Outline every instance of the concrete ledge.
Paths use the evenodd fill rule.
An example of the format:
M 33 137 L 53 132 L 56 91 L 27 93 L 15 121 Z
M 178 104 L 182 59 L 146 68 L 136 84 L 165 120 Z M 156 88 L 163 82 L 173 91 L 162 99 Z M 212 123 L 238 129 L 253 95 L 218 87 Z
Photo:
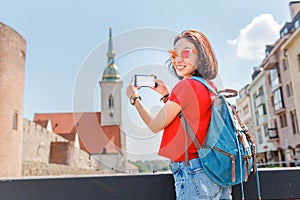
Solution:
M 46 177 L 36 177 L 12 179 L 4 178 L 0 179 L 0 199 L 11 200 L 61 200 L 76 199 L 81 200 L 85 199 L 92 200 L 97 200 L 101 199 L 110 200 L 120 199 L 125 200 L 154 200 L 169 200 L 175 199 L 175 195 L 173 183 L 173 178 L 171 174 L 141 174 L 137 175 L 101 175 Z M 300 182 L 300 168 L 278 168 L 274 169 L 259 169 L 262 199 L 285 199 L 300 198 L 300 192 L 299 188 Z M 245 193 L 246 199 L 257 199 L 255 177 L 252 173 L 250 177 L 249 182 L 244 184 Z M 233 186 L 233 199 L 240 199 L 240 186 Z

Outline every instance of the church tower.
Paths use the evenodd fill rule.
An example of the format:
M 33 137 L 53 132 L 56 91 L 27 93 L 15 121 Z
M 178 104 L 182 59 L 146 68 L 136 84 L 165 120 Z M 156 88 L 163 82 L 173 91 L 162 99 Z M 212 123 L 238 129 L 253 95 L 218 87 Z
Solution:
M 101 126 L 120 125 L 122 120 L 121 117 L 122 113 L 121 112 L 121 95 L 122 81 L 120 81 L 120 76 L 119 72 L 118 67 L 115 63 L 115 54 L 113 49 L 112 38 L 112 29 L 110 26 L 109 33 L 109 37 L 107 57 L 108 61 L 107 65 L 102 75 L 102 81 L 100 81 L 101 93 Z

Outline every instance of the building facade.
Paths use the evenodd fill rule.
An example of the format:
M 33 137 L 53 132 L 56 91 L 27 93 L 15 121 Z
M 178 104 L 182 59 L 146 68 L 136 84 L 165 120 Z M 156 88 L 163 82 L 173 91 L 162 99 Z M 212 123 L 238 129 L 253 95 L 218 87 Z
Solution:
M 257 160 L 263 163 L 271 161 L 274 159 L 274 153 L 275 149 L 273 143 L 269 141 L 270 138 L 268 134 L 269 120 L 269 115 L 268 117 L 269 109 L 268 99 L 267 97 L 265 80 L 264 75 L 265 77 L 265 72 L 260 68 L 254 68 L 254 72 L 252 75 L 252 81 L 248 87 L 249 91 L 250 103 L 251 109 L 250 107 L 252 117 L 254 122 L 253 127 L 254 125 L 253 132 L 255 135 L 256 140 Z
M 242 88 L 239 92 L 239 96 L 237 106 L 239 117 L 241 117 L 247 126 L 249 133 L 250 133 L 253 140 L 256 141 L 256 138 L 254 126 L 254 122 L 251 111 L 251 106 L 249 92 L 249 84 L 246 85 L 246 86 Z
M 281 166 L 289 166 L 291 161 L 295 159 L 300 159 L 300 148 L 299 113 L 299 105 L 300 99 L 299 90 L 296 86 L 300 83 L 299 79 L 300 71 L 300 41 L 299 36 L 300 26 L 300 1 L 294 1 L 289 4 L 291 13 L 292 21 L 285 24 L 280 31 L 280 37 L 273 45 L 267 45 L 265 50 L 266 56 L 258 68 L 264 71 L 260 73 L 265 75 L 257 75 L 250 84 L 249 92 L 252 104 L 251 108 L 252 115 L 255 120 L 254 125 L 257 137 L 256 143 L 258 144 L 258 152 L 265 153 L 264 163 L 272 161 L 279 162 Z M 237 104 L 244 103 L 238 100 Z
M 272 45 L 267 46 L 266 51 L 266 57 L 260 66 L 267 72 L 265 77 L 269 99 L 270 111 L 270 125 L 269 130 L 271 139 L 278 153 L 278 161 L 290 161 L 295 155 L 295 150 L 300 143 L 299 123 L 297 119 L 297 114 L 299 110 L 297 112 L 296 105 L 300 99 L 294 98 L 293 91 L 294 83 L 292 77 L 294 76 L 292 73 L 293 69 L 298 66 L 290 65 L 293 63 L 288 61 L 286 50 L 281 47 L 285 46 L 295 31 L 297 32 L 299 28 L 297 16 L 296 12 L 299 13 L 300 3 L 299 1 L 290 3 L 292 21 L 285 24 L 280 31 L 280 38 Z
M 285 86 L 286 92 L 288 97 L 293 98 L 295 103 L 288 112 L 287 115 L 289 116 L 290 120 L 291 131 L 292 133 L 290 138 L 287 139 L 292 140 L 289 144 L 292 148 L 291 156 L 295 157 L 299 159 L 300 157 L 300 144 L 299 140 L 300 140 L 299 128 L 300 124 L 299 125 L 300 115 L 300 88 L 298 87 L 300 84 L 300 78 L 299 80 L 300 74 L 300 12 L 293 18 L 292 24 L 294 30 L 291 34 L 288 40 L 283 44 L 281 48 L 284 53 L 285 59 L 285 65 L 289 72 L 290 80 Z

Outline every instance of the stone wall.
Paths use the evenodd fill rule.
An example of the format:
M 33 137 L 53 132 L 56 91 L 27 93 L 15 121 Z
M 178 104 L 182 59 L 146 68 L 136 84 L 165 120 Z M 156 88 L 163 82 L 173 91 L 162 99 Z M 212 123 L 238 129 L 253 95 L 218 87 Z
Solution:
M 86 170 L 95 172 L 96 163 L 94 159 L 90 155 L 76 147 L 65 139 L 59 135 L 49 131 L 41 126 L 27 119 L 24 119 L 23 124 L 23 134 L 22 161 L 23 165 L 22 174 L 25 175 L 31 174 L 34 175 L 51 175 L 69 173 L 73 170 L 75 174 L 81 171 L 86 171 Z M 60 152 L 61 149 L 57 148 L 53 148 L 51 151 L 51 144 L 65 144 L 70 149 L 71 147 L 72 153 L 71 158 L 65 157 L 66 161 L 56 165 L 49 164 L 50 162 L 50 152 L 57 155 L 67 153 L 65 152 Z M 42 165 L 43 169 L 40 169 Z M 68 165 L 63 165 L 63 163 Z
M 22 164 L 22 176 L 52 176 L 73 175 L 82 175 L 103 174 L 108 174 L 108 172 L 104 171 L 99 171 L 91 169 L 86 169 L 75 167 L 65 165 L 46 163 L 42 162 L 24 161 Z

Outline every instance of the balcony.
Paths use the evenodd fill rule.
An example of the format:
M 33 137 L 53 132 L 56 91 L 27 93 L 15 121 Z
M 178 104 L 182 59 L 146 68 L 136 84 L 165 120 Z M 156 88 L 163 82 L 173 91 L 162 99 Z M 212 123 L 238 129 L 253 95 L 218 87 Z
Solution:
M 30 178 L 8 179 L 4 178 L 0 179 L 0 199 L 7 200 L 66 200 L 70 199 L 75 200 L 97 200 L 101 199 L 108 200 L 170 200 L 175 199 L 174 184 L 172 174 L 141 174 L 139 175 L 121 175 L 91 176 L 57 177 Z M 261 193 L 262 199 L 293 199 L 300 198 L 300 192 L 299 188 L 300 182 L 300 167 L 295 167 L 291 168 L 260 168 L 259 171 L 261 187 Z M 251 174 L 248 182 L 244 184 L 245 195 L 246 199 L 257 199 L 256 194 L 255 174 Z M 234 200 L 241 199 L 240 192 L 240 184 L 233 187 L 232 195 Z
M 262 125 L 268 123 L 268 117 L 265 113 L 264 115 L 258 117 L 258 125 Z
M 274 54 L 270 54 L 266 59 L 263 64 L 263 66 L 264 70 L 268 70 L 272 68 L 273 68 L 273 66 L 279 62 L 278 55 L 277 53 L 272 53 Z
M 276 115 L 280 115 L 282 113 L 286 112 L 286 108 L 284 107 L 280 107 L 276 109 L 275 110 L 274 114 Z
M 268 128 L 268 135 L 270 139 L 270 141 L 275 141 L 279 140 L 279 137 L 277 128 L 276 127 L 274 128 Z

